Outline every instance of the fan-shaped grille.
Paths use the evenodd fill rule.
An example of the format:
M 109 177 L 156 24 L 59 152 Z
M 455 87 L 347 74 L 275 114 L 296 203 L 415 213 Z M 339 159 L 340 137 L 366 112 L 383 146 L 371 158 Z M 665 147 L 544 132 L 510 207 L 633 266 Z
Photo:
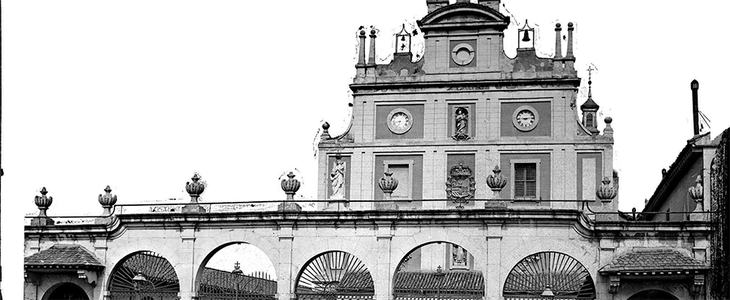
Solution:
M 301 274 L 297 282 L 297 296 L 301 299 L 372 299 L 374 294 L 374 284 L 370 273 L 363 263 L 354 256 L 348 253 L 340 251 L 335 251 L 322 254 L 307 264 Z
M 156 300 L 178 299 L 179 285 L 179 280 L 171 264 L 163 257 L 156 253 L 149 251 L 143 251 L 132 255 L 123 260 L 110 276 L 110 292 L 112 299 L 127 299 L 131 297 L 137 297 L 141 298 L 150 297 Z
M 587 269 L 579 262 L 570 256 L 557 252 L 541 252 L 529 256 L 520 261 L 511 271 L 506 280 L 503 292 L 505 299 L 539 298 L 549 288 L 555 296 L 555 299 L 584 299 L 588 300 L 595 299 L 595 287 L 592 279 Z

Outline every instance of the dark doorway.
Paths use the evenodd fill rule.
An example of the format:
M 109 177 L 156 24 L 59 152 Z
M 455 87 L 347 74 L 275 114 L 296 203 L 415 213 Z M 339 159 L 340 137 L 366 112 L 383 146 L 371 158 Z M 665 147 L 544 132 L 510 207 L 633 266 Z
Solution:
M 658 290 L 646 290 L 648 291 L 643 291 L 633 295 L 627 300 L 678 300 L 678 298 L 667 292 L 662 291 Z
M 88 296 L 86 295 L 85 291 L 78 286 L 74 284 L 70 283 L 65 283 L 55 288 L 47 299 L 48 300 L 89 300 Z

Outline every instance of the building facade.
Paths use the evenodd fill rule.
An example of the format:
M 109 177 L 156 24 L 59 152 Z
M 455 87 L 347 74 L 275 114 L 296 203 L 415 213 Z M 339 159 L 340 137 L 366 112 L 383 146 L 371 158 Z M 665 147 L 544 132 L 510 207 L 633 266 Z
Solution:
M 517 37 L 504 35 L 510 19 L 499 11 L 499 0 L 459 1 L 427 0 L 428 14 L 418 21 L 418 28 L 405 28 L 391 36 L 368 28 L 358 29 L 359 58 L 353 83 L 352 123 L 343 134 L 330 134 L 328 123 L 323 125 L 319 145 L 318 200 L 310 207 L 292 200 L 300 185 L 293 172 L 280 183 L 288 199 L 277 203 L 199 203 L 198 198 L 206 188 L 197 174 L 185 186 L 192 200 L 186 204 L 119 204 L 108 186 L 98 200 L 105 210 L 102 216 L 84 219 L 46 216 L 53 199 L 44 188 L 35 201 L 41 211 L 25 228 L 25 299 L 400 299 L 724 299 L 716 291 L 721 268 L 711 263 L 719 253 L 713 245 L 726 242 L 727 236 L 713 236 L 714 220 L 708 212 L 711 203 L 726 201 L 726 193 L 712 201 L 707 183 L 691 184 L 693 192 L 678 184 L 676 192 L 660 192 L 643 213 L 619 213 L 618 176 L 613 169 L 613 130 L 608 117 L 601 132 L 597 118 L 600 108 L 589 89 L 588 98 L 579 100 L 578 89 L 581 83 L 574 66 L 573 23 L 555 25 L 556 50 L 552 57 L 539 57 L 534 49 L 535 32 L 525 23 Z M 223 249 L 239 243 L 259 248 L 274 267 L 275 274 L 243 274 L 237 265 L 232 271 L 209 268 L 210 259 Z M 383 38 L 395 38 L 396 49 L 389 64 L 375 63 L 375 42 Z M 719 152 L 716 146 L 703 148 L 699 167 L 692 161 L 673 173 L 708 174 L 703 163 Z M 652 207 L 670 207 L 678 197 L 696 204 L 658 216 Z M 422 57 L 415 57 L 410 47 L 413 34 L 423 34 L 426 48 Z M 519 38 L 516 58 L 504 55 L 504 38 Z

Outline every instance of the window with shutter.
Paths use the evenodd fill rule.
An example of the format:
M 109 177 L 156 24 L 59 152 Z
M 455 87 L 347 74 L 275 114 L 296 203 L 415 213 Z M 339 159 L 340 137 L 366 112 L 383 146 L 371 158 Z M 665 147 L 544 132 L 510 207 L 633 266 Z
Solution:
M 540 199 L 539 167 L 540 165 L 539 160 L 525 159 L 521 159 L 517 160 L 511 160 L 512 172 L 512 197 L 515 199 L 532 199 L 536 200 Z

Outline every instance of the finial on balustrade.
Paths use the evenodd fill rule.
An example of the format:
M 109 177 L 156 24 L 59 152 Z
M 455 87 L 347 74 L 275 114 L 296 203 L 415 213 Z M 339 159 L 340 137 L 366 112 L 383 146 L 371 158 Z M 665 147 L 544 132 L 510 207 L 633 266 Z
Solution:
M 606 117 L 604 120 L 604 121 L 606 125 L 603 132 L 604 136 L 611 137 L 613 136 L 614 131 L 611 125 L 613 120 L 612 121 L 612 117 Z
M 104 210 L 103 212 L 103 216 L 107 216 L 111 215 L 111 209 L 117 202 L 117 196 L 111 194 L 112 190 L 108 184 L 105 189 L 104 188 L 105 194 L 99 194 L 98 198 L 98 202 L 100 203 Z
M 286 179 L 282 179 L 281 182 L 281 187 L 287 196 L 287 201 L 292 201 L 294 200 L 294 196 L 299 189 L 301 185 L 301 183 L 295 177 L 296 175 L 292 172 L 291 171 L 285 176 L 289 177 Z
M 31 220 L 31 226 L 40 226 L 53 225 L 54 221 L 47 216 L 47 211 L 53 202 L 53 197 L 47 196 L 48 192 L 44 186 L 40 192 L 41 196 L 36 195 L 34 201 L 36 205 L 39 209 L 39 216 Z
M 182 211 L 185 213 L 202 213 L 206 212 L 205 208 L 198 205 L 200 196 L 205 190 L 207 186 L 206 182 L 199 180 L 202 178 L 196 171 L 193 177 L 191 178 L 192 182 L 187 182 L 185 187 L 187 192 L 191 198 L 191 202 L 183 207 Z

